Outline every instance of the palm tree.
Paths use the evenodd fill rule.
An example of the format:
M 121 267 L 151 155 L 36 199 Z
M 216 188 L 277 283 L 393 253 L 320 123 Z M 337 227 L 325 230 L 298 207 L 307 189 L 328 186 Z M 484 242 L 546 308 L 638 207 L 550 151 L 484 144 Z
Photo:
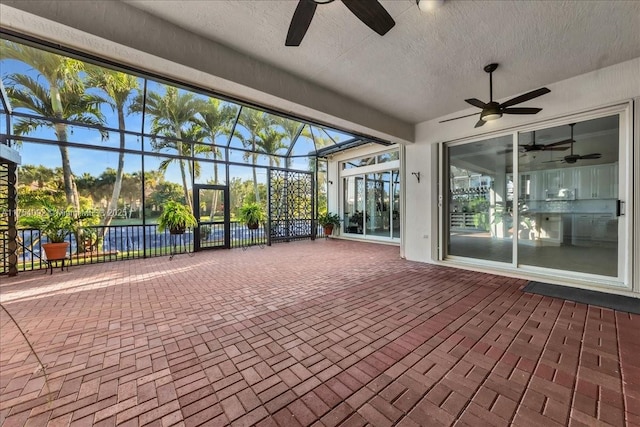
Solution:
M 210 98 L 200 113 L 200 118 L 196 119 L 196 122 L 206 134 L 207 138 L 210 142 L 211 157 L 215 160 L 221 159 L 222 155 L 219 148 L 215 145 L 216 137 L 223 135 L 229 135 L 232 130 L 231 128 L 233 119 L 237 114 L 237 108 L 228 104 L 221 105 L 221 100 L 214 98 Z M 211 208 L 210 213 L 210 218 L 213 218 L 218 201 L 218 191 L 213 191 Z M 214 165 L 214 184 L 219 184 L 219 172 L 217 161 Z
M 27 46 L 3 40 L 0 58 L 17 60 L 33 68 L 45 81 L 41 82 L 25 74 L 12 74 L 7 77 L 8 85 L 7 91 L 14 108 L 22 108 L 44 118 L 42 119 L 19 119 L 14 127 L 15 134 L 25 135 L 41 127 L 53 128 L 59 142 L 58 146 L 61 156 L 64 184 L 64 190 L 67 203 L 79 212 L 80 204 L 74 176 L 72 172 L 66 143 L 68 138 L 67 128 L 68 124 L 60 121 L 72 121 L 80 124 L 101 125 L 105 122 L 98 106 L 104 101 L 99 97 L 85 93 L 80 74 L 84 67 L 83 62 Z M 106 139 L 106 132 L 101 130 L 101 136 Z
M 101 90 L 109 97 L 105 101 L 117 115 L 120 140 L 120 148 L 114 185 L 103 222 L 104 226 L 103 231 L 105 235 L 108 227 L 117 211 L 122 185 L 124 169 L 125 129 L 125 120 L 127 103 L 131 101 L 131 97 L 138 88 L 138 80 L 135 76 L 112 70 L 107 69 L 100 67 L 92 66 L 87 68 L 87 85 Z
M 256 142 L 256 152 L 269 158 L 269 166 L 271 167 L 280 165 L 280 156 L 277 155 L 278 150 L 287 149 L 287 145 L 283 141 L 286 135 L 286 134 L 280 131 L 272 125 L 272 126 L 261 129 L 258 133 L 258 139 Z
M 203 109 L 203 101 L 193 93 L 187 92 L 181 92 L 175 87 L 165 85 L 165 95 L 154 92 L 149 92 L 146 101 L 146 113 L 153 117 L 152 122 L 152 134 L 166 137 L 160 139 L 154 138 L 153 143 L 154 149 L 173 148 L 178 156 L 185 156 L 192 152 L 192 143 L 183 141 L 186 127 L 194 122 L 196 114 Z M 185 170 L 185 161 L 190 175 L 192 170 L 191 161 L 179 157 L 178 161 L 186 203 L 192 210 L 192 203 L 187 180 L 187 170 Z M 168 160 L 161 163 L 165 169 L 172 160 Z M 135 104 L 141 106 L 141 101 Z
M 285 134 L 285 138 L 289 140 L 289 145 L 295 144 L 299 137 L 304 137 L 311 138 L 311 135 L 309 131 L 309 126 L 303 123 L 288 118 L 282 117 L 276 118 L 278 126 L 280 126 Z M 285 167 L 289 168 L 290 164 L 290 157 L 287 157 Z
M 222 155 L 219 148 L 215 144 L 216 138 L 223 135 L 230 135 L 233 119 L 237 113 L 237 108 L 228 104 L 222 105 L 220 100 L 215 98 L 210 98 L 204 106 L 195 122 L 202 128 L 205 132 L 210 143 L 211 157 L 215 160 L 221 159 Z M 218 184 L 218 166 L 216 162 L 214 169 L 214 184 Z
M 262 130 L 270 125 L 267 114 L 261 111 L 243 107 L 241 111 L 238 123 L 250 133 L 247 137 L 240 135 L 243 145 L 251 151 L 245 154 L 245 159 L 251 158 L 252 162 L 253 184 L 256 202 L 260 204 L 260 199 L 257 180 L 256 167 L 258 153 L 256 148 L 259 141 L 259 134 Z

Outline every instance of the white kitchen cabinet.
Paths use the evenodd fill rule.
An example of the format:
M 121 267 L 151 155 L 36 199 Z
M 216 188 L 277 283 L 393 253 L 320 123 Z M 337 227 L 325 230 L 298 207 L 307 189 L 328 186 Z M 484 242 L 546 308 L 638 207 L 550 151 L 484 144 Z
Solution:
M 612 199 L 617 198 L 618 181 L 617 164 L 606 164 L 602 165 L 587 166 L 575 168 L 575 180 L 577 191 L 577 199 Z
M 546 245 L 551 245 L 558 246 L 562 243 L 563 231 L 562 227 L 563 227 L 562 219 L 560 214 L 552 214 L 546 213 L 537 215 L 538 219 L 536 224 L 539 224 L 539 239 Z
M 544 189 L 543 199 L 547 199 L 561 197 L 565 197 L 566 192 L 560 190 L 568 190 L 573 191 L 575 188 L 575 172 L 574 168 L 565 168 L 563 169 L 559 169 L 543 171 L 543 177 L 542 181 Z
M 572 245 L 586 245 L 590 246 L 599 245 L 605 245 L 618 242 L 618 222 L 615 214 L 610 213 L 606 214 L 573 214 L 572 241 Z
M 618 221 L 614 214 L 593 214 L 593 221 L 592 240 L 605 243 L 617 242 L 618 236 Z
M 562 169 L 549 170 L 544 171 L 544 177 L 543 181 L 546 189 L 555 193 L 559 189 L 570 189 L 574 188 L 574 177 L 575 173 L 573 168 L 566 168 Z
M 591 214 L 574 214 L 573 219 L 573 229 L 572 244 L 577 245 L 581 243 L 585 243 L 591 240 L 592 231 L 593 215 Z
M 594 198 L 603 199 L 610 199 L 617 198 L 617 164 L 608 164 L 604 165 L 597 165 L 592 168 L 592 190 L 595 195 Z
M 520 197 L 528 195 L 528 200 L 545 200 L 558 193 L 560 189 L 576 190 L 575 199 L 616 199 L 618 195 L 618 163 L 590 166 L 568 167 L 560 169 L 555 169 L 527 172 L 520 175 L 521 182 Z
M 519 197 L 523 200 L 544 200 L 544 196 L 545 192 L 543 183 L 541 182 L 543 174 L 543 171 L 530 171 L 520 175 L 520 190 Z

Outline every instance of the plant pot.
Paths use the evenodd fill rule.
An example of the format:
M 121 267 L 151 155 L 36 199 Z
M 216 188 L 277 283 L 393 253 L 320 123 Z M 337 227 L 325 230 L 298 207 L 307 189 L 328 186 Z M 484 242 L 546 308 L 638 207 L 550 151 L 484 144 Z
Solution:
M 48 261 L 49 260 L 57 260 L 66 258 L 69 245 L 69 242 L 63 242 L 61 243 L 47 243 L 41 245 L 44 250 Z
M 327 236 L 331 235 L 333 232 L 334 226 L 332 225 L 325 225 L 324 228 L 324 234 Z
M 170 234 L 174 235 L 178 235 L 186 233 L 185 232 L 186 227 L 172 227 L 174 228 L 170 228 Z
M 246 224 L 249 230 L 255 230 L 259 228 L 259 223 L 257 222 L 253 223 L 248 223 Z

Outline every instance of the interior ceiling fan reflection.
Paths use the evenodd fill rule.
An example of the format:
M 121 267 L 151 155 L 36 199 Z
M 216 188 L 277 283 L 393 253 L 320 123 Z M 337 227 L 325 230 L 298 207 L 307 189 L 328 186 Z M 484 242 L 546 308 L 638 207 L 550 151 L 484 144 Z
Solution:
M 563 147 L 563 145 L 567 145 L 571 143 L 572 139 L 564 140 L 548 144 L 538 144 L 536 141 L 536 134 L 534 130 L 532 133 L 532 142 L 528 144 L 519 144 L 519 152 L 523 154 L 523 155 L 530 152 L 551 151 L 564 151 L 569 149 L 571 147 L 567 146 Z M 514 151 L 510 148 L 499 152 L 496 154 L 505 154 Z
M 598 159 L 602 157 L 601 153 L 593 153 L 582 155 L 574 154 L 573 149 L 574 143 L 576 142 L 574 138 L 574 129 L 575 123 L 569 125 L 571 128 L 571 138 L 564 142 L 570 142 L 570 147 L 571 151 L 569 155 L 565 156 L 561 159 L 559 159 L 543 162 L 544 163 L 549 163 L 558 162 L 571 164 L 575 163 L 579 160 L 589 160 Z

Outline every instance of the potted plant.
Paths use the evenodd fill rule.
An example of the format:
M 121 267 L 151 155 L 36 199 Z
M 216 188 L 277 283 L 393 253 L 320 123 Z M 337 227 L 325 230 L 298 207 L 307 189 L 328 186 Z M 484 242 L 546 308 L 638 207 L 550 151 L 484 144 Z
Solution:
M 65 240 L 68 235 L 73 232 L 76 219 L 71 210 L 58 209 L 48 202 L 43 202 L 39 214 L 21 217 L 19 221 L 20 225 L 40 230 L 40 235 L 46 237 L 48 242 L 41 245 L 45 252 L 47 260 L 60 260 L 66 258 L 68 248 L 70 243 Z
M 158 225 L 159 230 L 162 231 L 169 228 L 170 234 L 183 234 L 187 227 L 197 227 L 197 221 L 187 206 L 181 203 L 174 201 L 169 201 L 164 205 L 162 213 L 159 218 Z
M 357 210 L 348 217 L 348 223 L 349 225 L 347 230 L 349 233 L 353 233 L 362 234 L 364 225 L 364 221 L 369 221 L 370 217 L 368 213 L 366 214 L 362 211 Z
M 324 229 L 324 233 L 327 237 L 333 233 L 333 228 L 339 226 L 340 222 L 340 217 L 336 214 L 327 212 L 322 214 L 318 218 L 318 222 Z
M 254 230 L 258 228 L 260 223 L 264 223 L 266 219 L 266 216 L 261 206 L 257 203 L 253 202 L 254 203 L 248 203 L 244 205 L 240 208 L 239 215 L 240 221 L 244 222 L 250 230 Z

